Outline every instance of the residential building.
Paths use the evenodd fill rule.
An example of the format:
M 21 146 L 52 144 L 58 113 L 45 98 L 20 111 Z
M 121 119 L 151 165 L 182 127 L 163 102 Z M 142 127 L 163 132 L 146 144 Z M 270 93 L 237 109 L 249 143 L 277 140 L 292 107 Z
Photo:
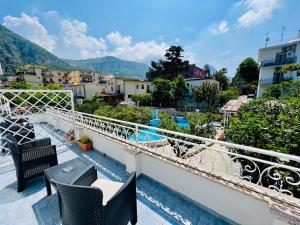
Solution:
M 263 48 L 259 49 L 258 58 L 260 65 L 260 70 L 258 86 L 257 97 L 261 97 L 265 91 L 266 87 L 267 87 L 273 84 L 278 84 L 283 81 L 300 80 L 300 75 L 298 71 L 284 73 L 280 70 L 283 65 L 300 63 L 300 35 L 297 39 L 291 40 L 286 43 L 278 45 Z
M 192 66 L 188 72 L 184 74 L 185 78 L 189 79 L 194 78 L 201 79 L 205 79 L 209 78 L 209 76 L 208 72 L 207 72 L 200 68 L 196 66 Z
M 188 95 L 191 96 L 192 94 L 193 87 L 194 88 L 201 86 L 204 83 L 206 82 L 211 83 L 215 83 L 219 84 L 219 82 L 212 78 L 207 77 L 205 78 L 190 78 L 186 79 L 186 81 L 189 91 L 188 90 Z
M 16 75 L 20 77 L 20 79 L 22 79 L 29 83 L 33 86 L 43 86 L 45 80 L 44 79 L 45 74 L 48 72 L 47 68 L 42 66 L 28 64 L 23 66 L 17 70 Z
M 137 94 L 139 94 L 150 93 L 152 89 L 152 83 L 145 80 L 141 80 L 133 78 L 118 78 L 112 77 L 107 83 L 105 94 L 115 95 L 118 96 L 118 95 L 122 95 L 124 101 L 128 101 L 130 100 L 132 95 Z
M 53 83 L 61 85 L 62 87 L 66 84 L 69 83 L 70 72 L 66 71 L 52 70 L 51 72 L 53 76 L 52 75 L 52 79 Z
M 69 84 L 74 85 L 79 85 L 81 83 L 80 78 L 80 72 L 78 71 L 71 71 L 69 74 Z

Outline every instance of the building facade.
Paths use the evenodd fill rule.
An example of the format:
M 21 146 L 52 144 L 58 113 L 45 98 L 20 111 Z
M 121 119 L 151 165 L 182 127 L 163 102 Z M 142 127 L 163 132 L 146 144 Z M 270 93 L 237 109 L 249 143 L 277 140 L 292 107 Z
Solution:
M 295 71 L 286 73 L 281 72 L 281 67 L 288 64 L 295 64 L 300 63 L 300 36 L 299 38 L 288 42 L 284 44 L 259 49 L 258 60 L 260 64 L 260 70 L 258 86 L 257 95 L 258 98 L 262 96 L 265 91 L 267 87 L 273 84 L 278 84 L 284 81 L 293 81 L 300 80 L 300 76 L 299 72 Z
M 188 72 L 184 74 L 185 78 L 189 79 L 194 78 L 201 79 L 205 79 L 209 78 L 209 73 L 204 70 L 196 66 L 192 66 Z
M 141 94 L 150 93 L 152 90 L 152 83 L 145 80 L 141 80 L 132 78 L 118 78 L 112 77 L 111 79 L 106 82 L 105 93 L 106 94 L 118 96 L 122 95 L 124 101 L 128 101 L 130 100 L 132 95 L 137 94 Z

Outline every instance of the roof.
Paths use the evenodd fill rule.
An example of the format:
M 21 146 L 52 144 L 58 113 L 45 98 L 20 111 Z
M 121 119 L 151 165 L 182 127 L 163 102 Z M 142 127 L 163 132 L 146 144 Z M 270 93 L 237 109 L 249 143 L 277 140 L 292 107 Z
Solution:
M 260 48 L 259 51 L 262 51 L 272 49 L 280 48 L 284 47 L 289 46 L 300 43 L 300 38 L 296 38 L 291 40 L 290 40 L 287 42 L 283 44 L 275 45 L 263 48 Z
M 230 100 L 220 109 L 220 113 L 231 112 L 237 112 L 242 105 L 249 102 L 251 100 L 247 98 L 247 95 L 242 95 L 244 96 L 239 96 L 239 98 L 238 99 Z
M 204 78 L 187 78 L 184 80 L 188 81 L 199 80 L 213 80 L 217 81 L 213 78 L 208 77 Z
M 119 80 L 130 81 L 134 81 L 143 82 L 147 82 L 147 80 L 142 80 L 137 78 L 123 77 L 117 77 L 115 78 Z

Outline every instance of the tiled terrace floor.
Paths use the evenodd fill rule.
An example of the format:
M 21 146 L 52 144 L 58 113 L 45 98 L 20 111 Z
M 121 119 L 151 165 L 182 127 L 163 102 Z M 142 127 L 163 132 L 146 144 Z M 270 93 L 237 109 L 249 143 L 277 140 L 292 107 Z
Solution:
M 52 225 L 61 224 L 58 209 L 58 203 L 56 194 L 46 198 L 46 189 L 42 178 L 38 178 L 27 185 L 25 191 L 17 193 L 16 188 L 17 188 L 15 172 L 10 156 L 5 156 L 0 152 L 0 225 L 37 225 Z M 144 175 L 140 175 L 137 180 L 138 218 L 138 225 L 177 224 L 191 224 L 195 225 L 218 224 L 233 224 L 232 222 L 194 202 L 154 180 Z M 98 171 L 98 177 L 104 178 L 116 181 L 125 181 L 128 175 L 125 170 L 125 166 L 107 156 L 103 155 L 100 151 L 84 152 L 80 151 L 75 144 L 62 144 L 61 140 L 63 133 L 55 133 L 50 134 L 53 144 L 61 144 L 58 148 L 58 155 L 59 163 L 78 157 L 79 157 L 95 165 Z M 35 131 L 40 134 L 45 132 L 44 128 L 36 127 Z

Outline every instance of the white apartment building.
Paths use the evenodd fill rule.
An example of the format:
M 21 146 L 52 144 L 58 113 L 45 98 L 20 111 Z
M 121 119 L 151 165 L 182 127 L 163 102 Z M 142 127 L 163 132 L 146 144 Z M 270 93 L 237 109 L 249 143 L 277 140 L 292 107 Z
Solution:
M 106 85 L 106 89 L 105 93 L 107 94 L 116 95 L 124 95 L 124 100 L 126 101 L 130 100 L 132 95 L 137 94 L 139 94 L 150 93 L 152 89 L 152 83 L 144 80 L 141 80 L 133 78 L 118 78 L 112 77 L 111 79 L 107 81 Z
M 257 95 L 258 98 L 262 96 L 265 91 L 266 87 L 267 87 L 273 84 L 277 84 L 283 81 L 300 80 L 300 74 L 296 71 L 283 74 L 280 70 L 282 66 L 288 64 L 295 64 L 300 63 L 300 36 L 299 38 L 290 41 L 284 44 L 277 45 L 259 49 L 258 58 L 260 65 L 260 70 L 258 86 Z

